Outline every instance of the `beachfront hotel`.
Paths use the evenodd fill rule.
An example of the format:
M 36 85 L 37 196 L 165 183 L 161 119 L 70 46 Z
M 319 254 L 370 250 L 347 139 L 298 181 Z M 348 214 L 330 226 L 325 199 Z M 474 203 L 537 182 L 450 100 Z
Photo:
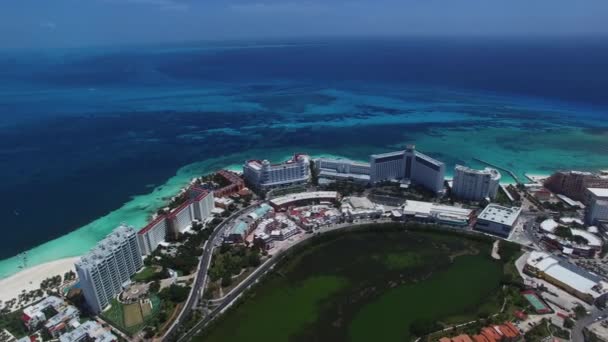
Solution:
M 583 201 L 587 205 L 587 188 L 608 188 L 608 176 L 600 174 L 595 174 L 590 172 L 574 171 L 561 171 L 556 173 L 555 173 L 545 180 L 544 186 L 553 192 L 558 194 L 562 194 L 576 201 Z
M 167 228 L 167 218 L 163 215 L 159 215 L 151 222 L 137 233 L 137 236 L 141 254 L 145 256 L 151 254 L 158 246 L 158 245 L 166 240 Z
M 488 204 L 479 215 L 475 226 L 475 230 L 481 231 L 502 237 L 507 238 L 515 225 L 522 211 L 522 208 L 510 207 L 505 207 L 495 204 Z
M 486 168 L 482 170 L 477 170 L 460 165 L 456 165 L 454 175 L 452 189 L 452 195 L 459 199 L 473 201 L 480 201 L 486 199 L 495 199 L 499 186 L 499 182 L 501 178 L 501 174 L 498 170 L 491 168 Z
M 444 188 L 445 164 L 417 151 L 414 145 L 408 145 L 405 150 L 379 154 L 370 155 L 370 179 L 373 184 L 385 181 L 408 181 L 421 186 L 437 194 L 442 193 Z
M 600 188 L 588 188 L 587 191 L 586 199 L 587 206 L 585 212 L 585 219 L 588 224 L 597 224 L 601 221 L 608 221 L 608 189 Z
M 214 196 L 213 192 L 208 191 L 204 189 L 196 187 L 194 187 L 189 190 L 192 198 L 191 203 L 192 208 L 193 218 L 202 222 L 203 222 L 213 214 L 211 212 L 215 206 L 214 201 Z
M 368 163 L 358 162 L 346 159 L 319 158 L 314 160 L 315 168 L 319 178 L 323 179 L 338 180 L 346 180 L 364 184 L 370 183 L 370 164 Z
M 203 221 L 210 217 L 215 204 L 213 193 L 199 188 L 194 187 L 188 190 L 192 198 L 186 201 L 172 211 L 167 216 L 168 230 L 172 238 L 176 238 L 179 234 L 184 232 L 192 226 L 192 222 L 196 219 L 197 220 Z
M 137 270 L 142 267 L 142 260 L 135 228 L 123 224 L 102 240 L 91 250 L 74 264 L 79 278 L 81 288 L 85 299 L 92 312 L 99 313 L 110 303 L 111 299 L 121 291 L 123 286 Z
M 248 186 L 259 191 L 264 192 L 274 188 L 307 183 L 310 175 L 309 160 L 309 156 L 302 154 L 295 154 L 291 159 L 285 162 L 277 164 L 272 164 L 267 160 L 248 160 L 243 166 L 243 174 Z

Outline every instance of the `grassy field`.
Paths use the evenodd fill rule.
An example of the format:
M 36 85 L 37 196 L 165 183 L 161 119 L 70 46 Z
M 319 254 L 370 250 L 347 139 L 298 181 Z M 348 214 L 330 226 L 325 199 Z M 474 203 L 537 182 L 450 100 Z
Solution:
M 475 319 L 482 312 L 497 312 L 501 306 L 498 295 L 504 264 L 489 257 L 491 242 L 438 233 L 402 232 L 376 233 L 353 232 L 314 243 L 291 255 L 257 286 L 245 295 L 243 301 L 223 316 L 196 341 L 326 341 L 405 341 L 415 339 L 411 328 L 421 319 L 437 323 L 455 323 Z
M 150 321 L 158 312 L 160 308 L 160 300 L 156 295 L 151 297 L 152 308 L 147 308 L 143 311 L 148 314 L 142 317 L 142 312 L 139 307 L 139 304 L 123 304 L 114 299 L 111 304 L 111 308 L 103 312 L 101 315 L 104 319 L 120 330 L 130 335 L 135 334 L 143 328 L 146 322 Z
M 150 266 L 145 266 L 141 271 L 137 273 L 133 276 L 133 280 L 137 282 L 146 282 L 150 280 L 156 275 L 158 271 L 156 267 Z

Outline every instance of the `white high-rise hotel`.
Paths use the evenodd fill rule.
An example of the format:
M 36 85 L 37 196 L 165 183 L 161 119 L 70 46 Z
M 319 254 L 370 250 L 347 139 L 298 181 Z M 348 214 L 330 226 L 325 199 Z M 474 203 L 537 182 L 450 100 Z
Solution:
M 480 201 L 487 198 L 494 199 L 497 193 L 501 176 L 500 172 L 498 170 L 491 168 L 486 168 L 483 170 L 472 169 L 458 164 L 455 168 L 452 189 L 452 194 L 459 199 L 475 201 Z
M 372 155 L 370 157 L 370 178 L 372 183 L 376 183 L 388 180 L 407 180 L 424 187 L 435 193 L 442 193 L 444 188 L 445 164 L 421 153 L 416 151 L 414 145 L 408 145 L 406 150 Z
M 135 229 L 129 226 L 121 225 L 99 243 L 90 251 L 74 264 L 80 281 L 80 285 L 87 303 L 94 313 L 99 313 L 110 303 L 111 299 L 121 291 L 123 286 L 137 270 L 143 266 Z
M 273 188 L 298 184 L 302 184 L 308 182 L 310 174 L 309 161 L 309 157 L 302 154 L 295 154 L 293 158 L 285 162 L 278 164 L 272 164 L 267 160 L 250 160 L 245 163 L 243 167 L 243 174 L 249 186 L 261 191 L 265 191 Z

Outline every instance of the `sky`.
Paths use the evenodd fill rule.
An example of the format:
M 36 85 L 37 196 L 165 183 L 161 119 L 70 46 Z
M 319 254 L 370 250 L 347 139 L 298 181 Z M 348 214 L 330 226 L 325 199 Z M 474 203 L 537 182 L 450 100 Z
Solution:
M 0 5 L 0 48 L 31 48 L 74 47 L 191 41 L 196 40 L 218 40 L 340 36 L 547 36 L 608 36 L 608 0 L 602 0 L 41 0 L 1 0 Z

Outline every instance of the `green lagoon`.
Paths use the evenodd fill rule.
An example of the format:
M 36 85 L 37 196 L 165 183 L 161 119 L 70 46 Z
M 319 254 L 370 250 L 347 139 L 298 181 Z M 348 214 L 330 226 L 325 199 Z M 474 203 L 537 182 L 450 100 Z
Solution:
M 208 342 L 255 341 L 403 341 L 414 340 L 413 326 L 428 322 L 457 323 L 475 319 L 480 312 L 498 312 L 502 299 L 498 293 L 503 271 L 503 263 L 490 258 L 491 242 L 473 240 L 468 237 L 438 232 L 356 231 L 324 237 L 299 247 L 254 288 L 244 295 L 244 300 L 230 309 L 202 335 L 194 340 Z M 395 228 L 388 224 L 385 229 Z

